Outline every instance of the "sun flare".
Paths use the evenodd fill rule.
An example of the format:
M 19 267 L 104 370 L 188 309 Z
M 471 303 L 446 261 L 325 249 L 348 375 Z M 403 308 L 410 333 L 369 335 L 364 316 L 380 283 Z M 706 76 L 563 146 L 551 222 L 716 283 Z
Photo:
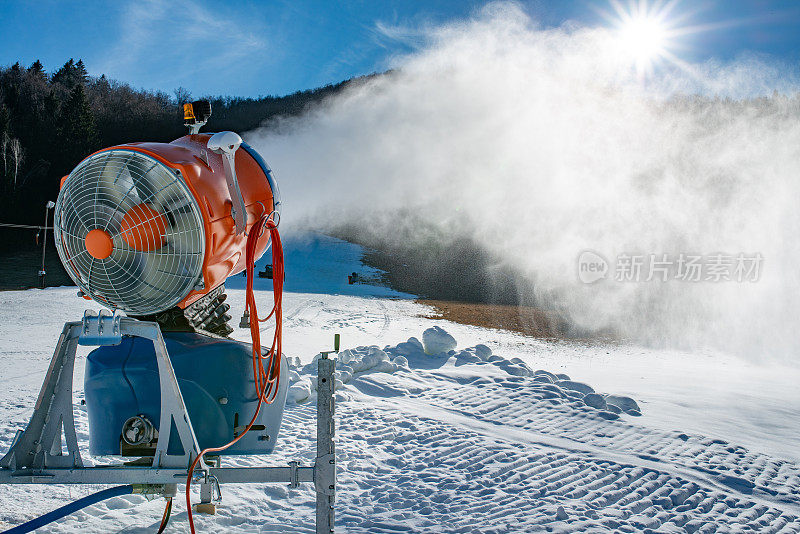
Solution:
M 622 48 L 633 58 L 638 62 L 651 62 L 657 59 L 665 52 L 666 40 L 666 31 L 662 24 L 655 17 L 633 17 L 622 25 L 619 32 Z
M 631 2 L 624 6 L 618 1 L 612 0 L 611 3 L 614 13 L 605 15 L 612 22 L 614 29 L 614 41 L 621 59 L 630 62 L 640 76 L 649 75 L 659 63 L 666 61 L 677 61 L 672 52 L 676 45 L 676 37 L 684 33 L 677 28 L 678 20 L 671 15 L 676 0 L 668 3 L 656 2 L 650 4 L 646 1 Z

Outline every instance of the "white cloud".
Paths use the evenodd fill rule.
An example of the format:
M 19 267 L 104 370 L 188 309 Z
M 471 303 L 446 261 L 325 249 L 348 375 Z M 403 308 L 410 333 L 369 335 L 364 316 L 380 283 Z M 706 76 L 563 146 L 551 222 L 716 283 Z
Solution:
M 392 45 L 401 44 L 413 48 L 417 48 L 421 47 L 427 43 L 431 32 L 428 24 L 420 25 L 391 24 L 381 21 L 376 21 L 372 30 L 377 44 L 387 48 L 387 42 Z
M 163 0 L 133 0 L 122 9 L 119 24 L 119 39 L 98 62 L 97 71 L 122 80 L 137 80 L 137 84 L 162 87 L 190 85 L 191 76 L 210 71 L 216 71 L 221 75 L 232 74 L 250 55 L 267 50 L 266 32 L 262 32 L 256 21 L 239 16 L 231 5 L 208 8 L 195 1 L 185 0 L 178 2 Z

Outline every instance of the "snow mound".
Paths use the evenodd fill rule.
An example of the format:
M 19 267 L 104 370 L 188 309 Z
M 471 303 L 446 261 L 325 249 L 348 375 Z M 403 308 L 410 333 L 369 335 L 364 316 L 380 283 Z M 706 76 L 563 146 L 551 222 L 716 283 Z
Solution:
M 336 375 L 335 390 L 339 400 L 349 400 L 356 393 L 378 396 L 408 395 L 418 390 L 412 383 L 420 378 L 413 375 L 435 370 L 439 373 L 454 373 L 457 368 L 459 380 L 477 380 L 486 376 L 517 377 L 524 380 L 520 385 L 538 393 L 541 399 L 553 402 L 573 403 L 593 409 L 599 417 L 608 420 L 618 419 L 620 414 L 641 415 L 641 407 L 630 397 L 596 393 L 593 387 L 585 383 L 573 380 L 567 375 L 541 370 L 534 371 L 519 357 L 508 358 L 495 354 L 486 344 L 479 344 L 456 352 L 457 340 L 440 326 L 425 329 L 421 342 L 415 336 L 396 345 L 381 348 L 376 345 L 355 347 L 343 350 L 336 355 Z M 289 388 L 288 398 L 290 402 L 302 404 L 316 399 L 316 378 L 318 354 L 308 365 L 298 369 L 299 361 L 290 359 Z M 379 375 L 392 375 L 399 372 L 407 373 L 406 379 L 390 380 Z
M 440 327 L 434 326 L 423 331 L 423 344 L 425 353 L 429 355 L 437 355 L 443 353 L 447 353 L 455 349 L 457 345 L 455 338 Z
M 561 388 L 579 392 L 584 395 L 587 395 L 595 393 L 594 389 L 590 386 L 584 383 L 570 380 L 562 380 L 557 382 L 557 383 Z
M 635 415 L 641 415 L 641 410 L 638 404 L 632 398 L 623 396 L 611 395 L 605 395 L 605 401 L 609 406 L 613 406 L 628 414 Z

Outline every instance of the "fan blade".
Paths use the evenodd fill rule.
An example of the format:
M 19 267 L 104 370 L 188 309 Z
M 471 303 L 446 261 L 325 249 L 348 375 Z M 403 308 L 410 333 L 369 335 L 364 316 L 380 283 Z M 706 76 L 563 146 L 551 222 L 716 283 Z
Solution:
M 163 189 L 170 184 L 175 177 L 170 174 L 165 173 L 163 167 L 156 161 L 139 155 L 136 157 L 126 162 L 126 166 L 133 182 L 136 186 L 138 193 L 139 203 L 152 203 Z
M 196 231 L 197 226 L 195 213 L 188 211 L 172 211 L 167 214 L 170 224 L 165 235 L 165 241 L 176 253 L 202 256 L 203 252 L 203 244 L 201 241 L 200 236 Z
M 178 256 L 171 252 L 169 244 L 158 251 L 145 252 L 137 251 L 128 247 L 123 242 L 118 249 L 115 241 L 115 249 L 112 255 L 119 271 L 115 286 L 121 296 L 125 298 L 125 303 L 147 303 L 163 300 L 166 296 L 176 294 L 189 282 L 196 278 Z
M 118 157 L 108 162 L 98 180 L 99 193 L 96 197 L 97 202 L 95 207 L 97 220 L 102 220 L 103 229 L 114 232 L 119 231 L 121 219 L 127 211 L 141 202 L 139 191 L 134 181 L 128 165 L 134 159 L 132 154 L 125 161 Z
M 128 203 L 134 205 L 140 203 L 140 197 L 131 173 L 129 166 L 135 159 L 134 154 L 131 154 L 124 160 L 118 156 L 107 158 L 104 164 L 102 172 L 98 175 L 98 184 L 101 198 L 110 202 L 112 206 L 124 203 Z M 129 206 L 122 206 L 120 210 L 125 211 Z

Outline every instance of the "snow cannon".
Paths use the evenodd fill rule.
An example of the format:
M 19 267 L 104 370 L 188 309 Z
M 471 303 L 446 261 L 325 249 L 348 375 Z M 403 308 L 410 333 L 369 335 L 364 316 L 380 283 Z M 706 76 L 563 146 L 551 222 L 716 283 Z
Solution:
M 169 143 L 144 142 L 108 147 L 85 158 L 62 182 L 54 213 L 53 233 L 61 261 L 79 288 L 78 295 L 103 305 L 99 311 L 86 310 L 81 320 L 65 322 L 28 424 L 14 436 L 7 452 L 0 459 L 0 484 L 121 484 L 82 498 L 11 529 L 28 533 L 86 506 L 126 493 L 161 495 L 167 502 L 158 532 L 166 529 L 179 483 L 183 483 L 189 531 L 196 534 L 193 512 L 213 514 L 222 498 L 221 485 L 246 483 L 312 484 L 316 495 L 316 533 L 333 533 L 336 488 L 335 423 L 335 360 L 325 351 L 317 361 L 316 400 L 316 456 L 312 466 L 296 460 L 280 466 L 226 465 L 232 455 L 271 453 L 274 448 L 283 417 L 289 379 L 286 360 L 282 356 L 283 251 L 279 232 L 280 196 L 271 171 L 262 158 L 234 132 L 198 133 L 211 114 L 210 102 L 200 101 L 184 105 L 184 119 L 190 134 Z M 78 346 L 94 347 L 87 357 L 84 374 L 84 402 L 88 416 L 89 452 L 96 456 L 91 466 L 84 463 L 75 422 L 73 377 Z M 252 344 L 230 339 L 230 305 L 226 303 L 225 280 L 242 271 L 246 272 L 245 308 L 240 326 L 249 328 Z M 254 290 L 255 263 L 267 250 L 271 250 L 272 310 L 259 317 L 261 293 Z M 199 503 L 192 505 L 192 484 L 199 486 Z M 270 340 L 262 340 L 263 330 L 273 330 Z
M 83 294 L 105 306 L 139 316 L 153 315 L 175 307 L 185 309 L 223 284 L 228 277 L 244 270 L 246 234 L 261 215 L 278 214 L 280 207 L 279 192 L 271 171 L 260 155 L 232 131 L 216 134 L 191 134 L 169 143 L 132 143 L 103 149 L 87 157 L 63 180 L 55 209 L 55 243 L 64 266 Z M 256 254 L 259 258 L 269 246 L 269 233 L 264 233 L 258 240 Z
M 252 228 L 263 216 L 279 224 L 280 196 L 273 174 L 260 155 L 234 132 L 200 134 L 199 129 L 211 115 L 210 103 L 201 101 L 186 105 L 184 116 L 191 133 L 169 143 L 139 142 L 104 148 L 82 160 L 62 182 L 55 209 L 54 234 L 59 257 L 84 297 L 130 317 L 158 323 L 200 449 L 223 446 L 238 437 L 256 412 L 259 398 L 253 375 L 252 346 L 226 337 L 232 332 L 224 288 L 225 279 L 246 269 L 246 247 Z M 90 452 L 95 455 L 154 456 L 158 446 L 163 392 L 154 343 L 139 337 L 123 336 L 118 344 L 98 347 L 88 355 L 85 374 L 85 400 L 89 418 Z M 261 406 L 251 431 L 223 452 L 227 454 L 266 453 L 273 449 L 281 422 L 288 381 L 280 380 L 275 402 Z M 270 232 L 263 231 L 255 240 L 255 259 L 260 258 L 271 246 Z M 282 361 L 279 373 L 286 375 L 286 364 Z

